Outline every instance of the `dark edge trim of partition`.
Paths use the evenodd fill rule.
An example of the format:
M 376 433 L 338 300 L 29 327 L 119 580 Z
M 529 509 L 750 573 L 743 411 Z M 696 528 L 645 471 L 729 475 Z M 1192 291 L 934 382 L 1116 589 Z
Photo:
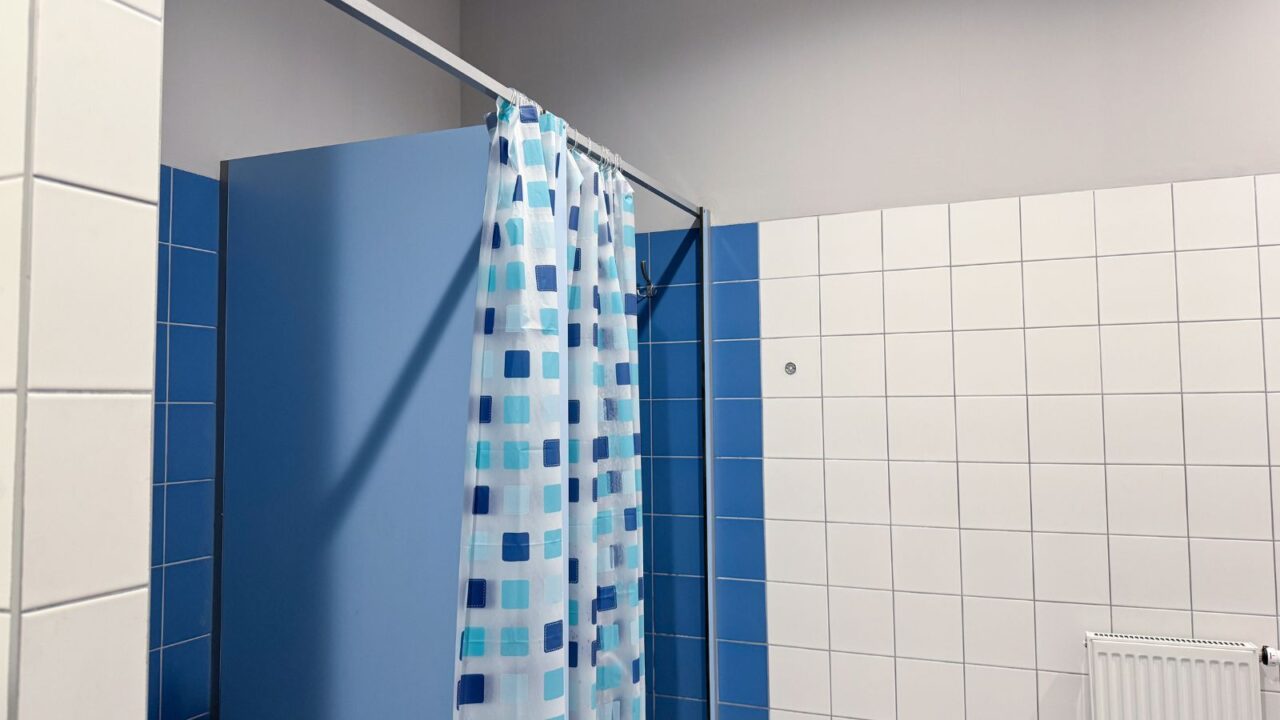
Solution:
M 225 374 L 227 311 L 227 286 L 230 161 L 221 161 L 220 165 L 219 192 L 218 314 L 217 343 L 215 429 L 215 476 L 212 607 L 209 717 L 213 720 L 220 718 L 221 649 L 223 556 L 223 517 L 226 378 Z

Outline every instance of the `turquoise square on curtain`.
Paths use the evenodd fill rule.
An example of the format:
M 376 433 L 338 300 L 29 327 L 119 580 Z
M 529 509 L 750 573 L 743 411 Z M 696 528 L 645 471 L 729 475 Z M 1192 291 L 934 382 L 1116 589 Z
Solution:
M 487 283 L 487 288 L 490 293 L 497 292 L 497 268 L 493 265 L 488 266 Z
M 551 201 L 548 183 L 545 181 L 532 181 L 527 184 L 527 201 L 530 208 L 551 208 Z
M 503 512 L 507 515 L 523 515 L 528 513 L 530 493 L 530 488 L 526 485 L 518 485 L 516 486 L 509 486 L 502 488 L 503 502 Z
M 543 700 L 553 700 L 562 697 L 564 693 L 564 668 L 557 668 L 549 671 L 544 674 L 544 683 Z
M 529 608 L 530 588 L 529 580 L 503 580 L 501 586 L 501 604 L 503 609 L 525 609 Z
M 463 629 L 462 638 L 462 657 L 483 657 L 485 653 L 485 628 L 469 626 Z
M 562 554 L 562 533 L 560 529 L 548 530 L 544 532 L 544 559 L 550 559 L 559 558 Z
M 558 335 L 558 308 L 542 308 L 540 311 L 540 317 L 543 335 Z
M 529 465 L 529 442 L 525 441 L 504 441 L 503 446 L 503 467 L 507 470 L 519 470 L 528 469 Z
M 522 657 L 529 655 L 529 631 L 527 627 L 503 627 L 500 632 L 500 654 L 505 657 Z
M 569 310 L 576 310 L 581 309 L 581 287 L 577 285 L 571 285 L 568 289 L 567 305 Z
M 470 541 L 469 551 L 471 559 L 475 561 L 487 561 L 493 557 L 492 546 L 489 541 L 489 536 L 487 532 L 481 531 L 477 531 L 472 534 Z
M 518 246 L 524 244 L 524 222 L 522 218 L 514 217 L 507 220 L 505 225 L 509 242 L 512 246 Z
M 547 513 L 558 512 L 561 510 L 561 487 L 558 483 L 544 486 L 543 491 L 543 511 Z
M 560 375 L 559 355 L 558 351 L 544 351 L 542 354 L 542 375 L 543 379 L 559 379 Z
M 519 261 L 507 262 L 505 275 L 506 281 L 506 288 L 508 291 L 521 290 L 525 289 L 526 285 L 525 278 L 525 266 L 523 262 Z
M 491 465 L 491 445 L 489 441 L 478 441 L 476 447 L 476 469 L 489 469 Z
M 541 139 L 529 139 L 523 141 L 522 145 L 524 152 L 524 156 L 523 161 L 527 164 L 541 164 L 545 162 Z
M 526 424 L 530 422 L 530 398 L 526 395 L 513 395 L 504 397 L 504 423 L 511 424 Z

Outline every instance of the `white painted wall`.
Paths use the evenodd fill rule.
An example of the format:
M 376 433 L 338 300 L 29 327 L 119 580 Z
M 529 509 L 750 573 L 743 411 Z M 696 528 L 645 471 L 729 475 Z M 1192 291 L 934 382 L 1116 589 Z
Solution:
M 458 127 L 462 88 L 457 80 L 320 0 L 169 0 L 166 20 L 162 160 L 167 165 L 216 178 L 220 160 L 323 145 Z M 447 47 L 457 50 L 460 38 L 460 0 L 380 0 L 381 7 Z M 471 124 L 479 123 L 483 116 L 473 113 Z
M 73 717 L 138 718 L 146 714 L 154 326 L 163 0 L 16 0 L 0 5 L 0 238 L 0 557 L 0 670 L 4 699 L 0 717 L 31 719 Z
M 760 0 L 656 0 L 640 3 L 611 2 L 468 0 L 463 7 L 463 55 L 486 71 L 525 92 L 643 169 L 712 206 L 724 223 L 897 206 L 1268 172 L 1280 170 L 1280 93 L 1274 92 L 1280 68 L 1274 29 L 1280 26 L 1280 5 L 1271 0 L 1180 1 L 1144 0 L 894 0 L 769 2 Z M 464 95 L 465 116 L 487 108 L 487 101 Z

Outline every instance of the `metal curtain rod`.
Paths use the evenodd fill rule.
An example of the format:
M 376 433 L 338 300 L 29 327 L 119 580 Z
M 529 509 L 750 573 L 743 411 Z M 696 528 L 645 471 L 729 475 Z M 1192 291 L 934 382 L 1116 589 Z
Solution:
M 385 11 L 369 0 L 326 0 L 331 4 L 406 48 L 450 73 L 492 98 L 502 98 L 516 103 L 513 91 L 460 57 Z M 695 217 L 701 217 L 701 206 L 662 186 L 658 181 L 623 160 L 617 165 L 628 178 Z M 606 160 L 596 149 L 596 145 L 583 135 L 570 127 L 568 133 L 569 142 L 595 159 Z

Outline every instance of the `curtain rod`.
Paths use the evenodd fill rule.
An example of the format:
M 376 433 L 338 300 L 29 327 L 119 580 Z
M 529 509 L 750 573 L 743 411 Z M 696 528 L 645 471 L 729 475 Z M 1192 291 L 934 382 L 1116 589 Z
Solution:
M 369 0 L 326 0 L 331 4 L 423 58 L 442 68 L 493 99 L 502 98 L 512 102 L 516 101 L 512 90 L 449 50 L 385 11 Z M 622 160 L 618 165 L 626 177 L 695 217 L 701 217 L 701 206 L 664 187 L 655 179 Z M 570 127 L 568 134 L 568 142 L 595 159 L 606 160 L 587 137 Z

